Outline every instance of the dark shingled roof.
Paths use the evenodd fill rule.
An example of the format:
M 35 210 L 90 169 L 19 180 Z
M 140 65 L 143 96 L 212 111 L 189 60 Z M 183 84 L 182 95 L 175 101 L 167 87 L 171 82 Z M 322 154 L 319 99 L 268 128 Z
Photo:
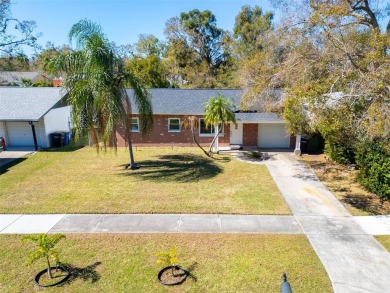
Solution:
M 45 88 L 33 87 L 29 88 L 7 87 L 0 87 L 0 121 L 37 121 L 51 109 L 59 103 L 64 94 L 65 90 L 60 88 Z
M 236 113 L 235 115 L 237 123 L 238 122 L 257 122 L 261 121 L 274 122 L 284 122 L 284 120 L 278 114 L 274 113 Z
M 65 90 L 60 88 L 29 88 L 7 87 L 0 87 L 0 121 L 37 121 L 61 101 L 61 99 L 65 94 Z M 203 115 L 203 108 L 205 103 L 209 98 L 220 94 L 232 100 L 236 108 L 235 110 L 239 110 L 240 99 L 243 92 L 239 89 L 149 89 L 154 114 L 171 115 Z M 236 118 L 238 122 L 256 122 L 260 121 L 277 122 L 283 122 L 282 118 L 276 114 L 270 113 L 236 113 Z M 138 110 L 134 102 L 132 89 L 126 89 L 131 100 L 134 114 L 138 114 Z
M 242 90 L 236 89 L 150 89 L 152 105 L 154 114 L 181 114 L 186 115 L 190 114 L 195 115 L 203 115 L 203 108 L 206 101 L 211 97 L 216 96 L 219 94 L 232 99 L 238 110 L 239 106 L 239 102 L 242 94 Z M 137 114 L 138 110 L 134 103 L 132 90 L 128 89 L 127 91 L 132 103 L 133 109 L 133 113 Z
M 203 115 L 204 113 L 203 108 L 206 101 L 211 97 L 221 94 L 227 98 L 232 99 L 235 106 L 235 110 L 240 110 L 240 101 L 243 91 L 239 89 L 149 89 L 151 96 L 152 105 L 154 114 L 176 115 L 180 114 L 185 115 Z M 276 122 L 283 122 L 283 119 L 279 115 L 272 113 L 237 113 L 235 114 L 237 122 L 253 122 L 253 123 L 261 121 Z M 138 114 L 138 110 L 134 102 L 133 95 L 133 90 L 129 89 L 126 91 L 131 99 L 134 114 Z

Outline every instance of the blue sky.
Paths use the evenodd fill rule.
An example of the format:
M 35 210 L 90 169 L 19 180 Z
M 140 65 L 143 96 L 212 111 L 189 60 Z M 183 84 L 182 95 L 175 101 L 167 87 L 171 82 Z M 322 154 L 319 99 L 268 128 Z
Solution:
M 72 25 L 82 19 L 86 18 L 100 24 L 110 41 L 114 41 L 118 45 L 132 44 L 136 42 L 139 34 L 153 34 L 160 39 L 164 38 L 163 31 L 167 20 L 172 17 L 179 16 L 181 12 L 187 12 L 193 9 L 203 10 L 208 9 L 213 12 L 217 19 L 217 26 L 225 29 L 232 30 L 236 16 L 243 5 L 258 5 L 265 11 L 273 10 L 269 0 L 196 0 L 98 0 L 13 0 L 11 8 L 14 17 L 20 20 L 34 20 L 37 24 L 36 31 L 44 34 L 39 39 L 39 44 L 44 45 L 49 41 L 57 45 L 68 44 L 67 35 Z M 29 50 L 25 49 L 26 54 L 31 54 Z

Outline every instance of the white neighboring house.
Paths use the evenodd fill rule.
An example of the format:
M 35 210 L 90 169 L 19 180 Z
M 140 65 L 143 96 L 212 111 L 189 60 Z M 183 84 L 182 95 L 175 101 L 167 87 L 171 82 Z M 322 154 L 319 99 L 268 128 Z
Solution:
M 7 147 L 24 147 L 47 148 L 51 147 L 51 139 L 50 134 L 54 132 L 68 132 L 71 130 L 70 117 L 70 107 L 66 105 L 64 97 L 66 94 L 65 90 L 61 88 L 45 88 L 33 87 L 29 88 L 9 87 L 0 87 L 0 136 L 4 137 L 6 141 Z

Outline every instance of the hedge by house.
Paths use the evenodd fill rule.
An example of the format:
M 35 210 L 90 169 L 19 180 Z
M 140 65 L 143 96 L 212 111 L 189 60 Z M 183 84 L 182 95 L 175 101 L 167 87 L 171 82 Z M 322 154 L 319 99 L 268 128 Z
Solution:
M 356 161 L 359 168 L 358 181 L 366 188 L 370 191 L 375 193 L 383 199 L 390 200 L 390 139 L 385 140 L 364 140 L 359 146 L 356 153 Z

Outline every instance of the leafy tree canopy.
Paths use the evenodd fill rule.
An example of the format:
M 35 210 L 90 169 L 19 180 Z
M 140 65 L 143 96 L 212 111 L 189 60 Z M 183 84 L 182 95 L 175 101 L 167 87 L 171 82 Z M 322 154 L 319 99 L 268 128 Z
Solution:
M 35 33 L 36 23 L 33 21 L 19 20 L 13 17 L 11 11 L 11 0 L 0 0 L 0 52 L 8 56 L 22 53 L 22 46 L 38 47 L 37 42 L 38 37 L 42 34 L 39 33 Z
M 167 71 L 164 65 L 159 57 L 155 55 L 150 55 L 143 58 L 135 57 L 127 61 L 125 65 L 125 70 L 133 73 L 146 87 L 151 88 L 166 88 L 171 86 L 167 79 Z
M 165 33 L 168 43 L 165 63 L 170 73 L 170 80 L 175 84 L 186 87 L 221 87 L 229 81 L 227 74 L 231 73 L 232 66 L 230 45 L 231 39 L 229 34 L 216 26 L 216 17 L 209 10 L 201 11 L 195 9 L 185 13 L 181 13 L 180 18 L 176 17 L 169 19 L 166 23 Z
M 136 51 L 136 55 L 140 57 L 147 57 L 153 55 L 154 55 L 161 58 L 165 50 L 165 44 L 158 39 L 158 38 L 151 34 L 141 34 L 140 33 L 138 42 L 135 45 Z
M 262 36 L 268 31 L 272 28 L 273 12 L 267 12 L 264 14 L 262 9 L 257 6 L 251 7 L 246 5 L 242 7 L 241 11 L 239 13 L 236 17 L 235 23 L 233 31 L 233 35 L 237 42 L 238 52 L 239 55 L 244 58 L 250 56 L 257 51 L 261 50 L 265 45 L 263 43 Z
M 12 55 L 7 57 L 0 57 L 0 71 L 29 71 L 30 66 L 29 61 L 29 60 L 26 55 L 22 53 L 19 53 L 13 56 Z

